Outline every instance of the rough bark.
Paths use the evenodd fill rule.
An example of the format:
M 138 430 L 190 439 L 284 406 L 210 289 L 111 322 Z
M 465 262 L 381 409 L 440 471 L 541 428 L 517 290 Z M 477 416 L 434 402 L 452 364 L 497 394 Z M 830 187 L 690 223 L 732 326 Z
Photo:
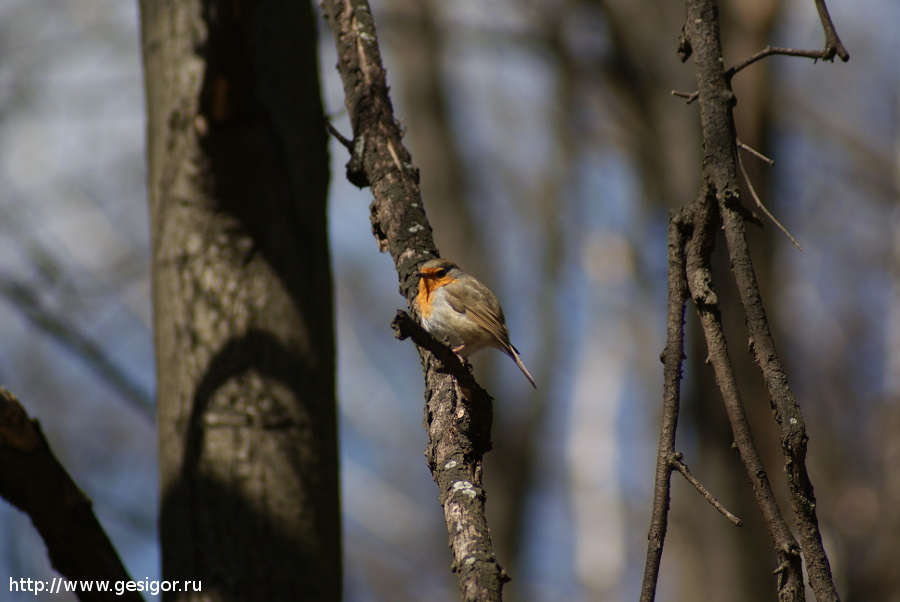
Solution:
M 359 187 L 370 186 L 374 198 L 370 208 L 372 228 L 379 250 L 391 253 L 400 282 L 400 291 L 415 316 L 416 270 L 423 261 L 439 256 L 423 206 L 418 173 L 404 144 L 392 107 L 371 10 L 366 0 L 326 0 L 322 6 L 334 32 L 338 58 L 338 68 L 344 84 L 345 100 L 353 130 L 353 141 L 346 144 L 352 153 L 347 168 L 348 179 Z M 426 402 L 424 424 L 430 440 L 425 455 L 438 488 L 463 601 L 500 601 L 507 576 L 494 556 L 489 530 L 484 515 L 485 493 L 482 483 L 482 457 L 490 448 L 490 429 L 492 421 L 492 400 L 461 365 L 457 357 L 403 314 L 394 323 L 400 337 L 411 336 L 416 341 L 424 369 Z
M 93 512 L 91 501 L 75 483 L 53 453 L 36 420 L 30 419 L 19 401 L 7 390 L 0 388 L 0 495 L 15 507 L 27 514 L 46 544 L 52 566 L 69 581 L 106 581 L 112 584 L 131 580 L 116 551 Z M 119 600 L 142 601 L 140 594 L 123 590 L 123 595 L 116 595 L 115 590 L 100 592 L 77 588 L 77 596 L 84 602 Z M 58 593 L 63 586 L 55 580 L 48 584 L 42 582 L 40 591 Z
M 702 129 L 704 133 L 704 186 L 706 198 L 717 203 L 728 246 L 729 256 L 747 321 L 754 356 L 763 374 L 777 421 L 782 428 L 782 446 L 791 503 L 810 582 L 817 600 L 839 600 L 818 527 L 813 490 L 805 465 L 807 438 L 803 417 L 787 381 L 764 310 L 744 231 L 745 209 L 739 204 L 737 145 L 733 114 L 734 99 L 730 76 L 723 68 L 716 3 L 712 0 L 692 0 L 687 3 L 687 21 L 686 34 L 696 52 L 696 64 Z M 792 579 L 803 580 L 799 570 L 799 559 L 792 548 L 796 543 L 787 526 L 767 509 L 776 507 L 774 501 L 767 501 L 762 490 L 753 485 L 760 507 L 766 518 L 778 554 L 779 594 L 782 599 L 803 599 L 803 591 L 793 590 Z M 845 60 L 850 57 L 842 47 L 824 11 L 823 24 L 826 34 L 826 53 L 821 58 L 832 58 L 837 54 Z M 765 474 L 761 464 L 749 463 L 741 452 L 751 480 Z M 724 397 L 740 398 L 726 394 L 721 373 L 716 370 Z M 741 435 L 735 430 L 736 444 L 741 445 Z M 738 424 L 732 417 L 733 428 Z
M 327 144 L 317 76 L 316 33 L 311 5 L 274 0 L 226 2 L 144 0 L 141 9 L 148 112 L 149 167 L 161 484 L 160 530 L 164 579 L 202 580 L 203 594 L 171 595 L 172 599 L 236 600 L 289 599 L 338 600 L 341 594 L 340 530 L 332 291 L 326 228 Z
M 810 584 L 817 601 L 835 601 L 839 599 L 819 532 L 812 486 L 805 467 L 807 437 L 801 411 L 789 387 L 762 304 L 760 289 L 751 260 L 743 222 L 751 215 L 740 203 L 738 146 L 733 110 L 736 101 L 731 82 L 732 76 L 754 60 L 768 56 L 767 50 L 728 70 L 724 67 L 720 40 L 718 6 L 715 0 L 686 0 L 687 16 L 679 51 L 684 61 L 693 55 L 698 91 L 686 96 L 699 101 L 703 145 L 701 190 L 689 208 L 674 215 L 670 227 L 670 278 L 669 339 L 662 357 L 667 368 L 663 427 L 660 442 L 656 489 L 642 600 L 653 601 L 666 526 L 669 503 L 669 479 L 677 457 L 674 451 L 674 433 L 678 412 L 677 380 L 681 376 L 671 368 L 680 365 L 684 346 L 671 332 L 676 313 L 672 298 L 685 281 L 699 315 L 708 348 L 708 363 L 712 365 L 732 430 L 734 446 L 744 466 L 776 553 L 777 597 L 784 602 L 805 600 L 802 560 L 806 561 Z M 799 546 L 779 508 L 751 430 L 725 337 L 720 302 L 715 290 L 711 262 L 717 230 L 724 229 L 728 253 L 746 319 L 751 342 L 751 350 L 763 376 L 777 422 L 781 425 L 783 454 L 791 503 L 800 536 Z M 794 51 L 782 48 L 777 53 L 828 59 L 835 57 L 850 58 L 840 44 L 825 10 L 820 10 L 826 35 L 826 51 Z M 672 246 L 685 248 L 683 256 L 673 252 Z

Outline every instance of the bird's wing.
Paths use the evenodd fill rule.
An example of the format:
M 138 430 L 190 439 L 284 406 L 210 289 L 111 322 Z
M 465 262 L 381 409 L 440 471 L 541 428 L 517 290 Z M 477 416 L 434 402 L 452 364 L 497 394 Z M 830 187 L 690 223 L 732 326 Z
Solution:
M 490 291 L 478 282 L 465 293 L 465 300 L 455 293 L 453 286 L 445 287 L 446 297 L 449 304 L 455 311 L 466 314 L 472 321 L 492 334 L 499 344 L 499 348 L 505 353 L 512 358 L 534 388 L 537 389 L 535 381 L 527 369 L 519 356 L 518 351 L 510 342 L 509 333 L 502 310 Z
M 491 301 L 492 294 L 478 282 L 476 286 L 472 286 L 466 293 L 466 299 L 461 298 L 452 287 L 447 287 L 447 301 L 454 310 L 460 313 L 465 313 L 470 319 L 493 335 L 504 348 L 511 348 L 508 329 L 505 325 L 505 319 L 502 311 L 496 303 Z

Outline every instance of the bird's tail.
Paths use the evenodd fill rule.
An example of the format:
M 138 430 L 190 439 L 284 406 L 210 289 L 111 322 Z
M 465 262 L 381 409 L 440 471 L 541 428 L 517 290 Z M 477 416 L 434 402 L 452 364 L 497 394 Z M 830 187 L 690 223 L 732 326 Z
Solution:
M 534 388 L 535 390 L 537 389 L 536 384 L 533 378 L 525 366 L 520 357 L 516 348 L 510 345 L 507 353 L 515 362 Z

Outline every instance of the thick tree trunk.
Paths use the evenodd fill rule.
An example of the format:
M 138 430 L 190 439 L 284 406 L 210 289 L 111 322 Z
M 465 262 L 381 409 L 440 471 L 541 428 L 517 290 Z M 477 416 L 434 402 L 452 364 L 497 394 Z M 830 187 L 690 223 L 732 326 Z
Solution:
M 258 600 L 275 599 L 339 600 L 341 587 L 339 494 L 334 375 L 332 288 L 326 230 L 327 152 L 317 73 L 315 24 L 310 4 L 273 0 L 225 2 L 190 0 L 141 0 L 148 111 L 149 165 L 161 484 L 160 529 L 164 580 L 201 581 L 202 593 L 179 593 L 170 599 Z

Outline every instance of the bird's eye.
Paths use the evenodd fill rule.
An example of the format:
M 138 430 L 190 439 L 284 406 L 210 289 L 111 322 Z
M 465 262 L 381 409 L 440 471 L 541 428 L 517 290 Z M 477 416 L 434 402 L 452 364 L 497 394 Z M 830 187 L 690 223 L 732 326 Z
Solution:
M 446 273 L 446 269 L 441 268 L 435 271 L 435 276 L 440 279 L 441 278 L 445 277 Z

